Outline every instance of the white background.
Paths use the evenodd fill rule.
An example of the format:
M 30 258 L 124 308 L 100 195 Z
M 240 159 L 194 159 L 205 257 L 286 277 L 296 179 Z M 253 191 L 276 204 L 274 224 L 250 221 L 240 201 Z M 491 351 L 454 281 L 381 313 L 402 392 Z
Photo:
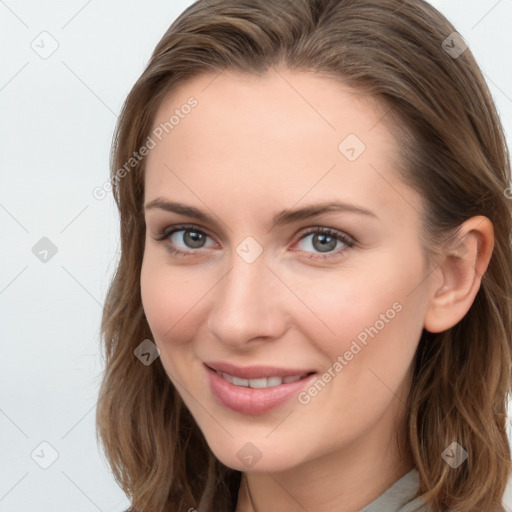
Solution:
M 65 2 L 0 0 L 0 42 L 2 59 L 0 69 L 0 218 L 1 234 L 0 269 L 0 304 L 1 312 L 0 403 L 1 454 L 0 473 L 0 512 L 123 511 L 130 504 L 114 481 L 95 441 L 94 413 L 102 367 L 99 348 L 101 306 L 116 263 L 118 251 L 118 218 L 111 195 L 100 201 L 91 195 L 94 187 L 103 185 L 108 178 L 109 147 L 116 119 L 125 98 L 166 29 L 191 1 L 164 2 L 77 0 Z M 512 69 L 509 52 L 512 47 L 512 0 L 437 1 L 433 3 L 450 19 L 469 44 L 485 74 L 496 101 L 511 145 L 512 129 Z M 48 237 L 57 248 L 57 253 L 44 264 L 32 253 L 32 248 L 42 237 Z M 43 39 L 46 50 L 58 44 L 56 51 L 45 60 L 31 48 Z M 39 443 L 48 442 L 59 455 L 49 469 L 41 469 L 30 455 L 42 464 L 51 462 L 52 449 Z M 512 504 L 512 494 L 507 492 L 507 503 Z

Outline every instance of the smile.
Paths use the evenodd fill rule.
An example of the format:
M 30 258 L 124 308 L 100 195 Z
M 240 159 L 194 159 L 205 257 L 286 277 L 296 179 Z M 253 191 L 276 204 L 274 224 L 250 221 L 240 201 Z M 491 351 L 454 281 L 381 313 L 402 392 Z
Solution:
M 280 376 L 274 376 L 266 378 L 247 379 L 236 377 L 224 372 L 214 371 L 228 382 L 236 386 L 255 388 L 260 389 L 278 386 L 284 383 L 285 384 L 295 382 L 309 375 L 309 373 L 305 373 L 300 375 L 282 377 Z
M 265 367 L 238 368 L 226 363 L 214 363 L 217 369 L 204 365 L 210 389 L 217 402 L 227 408 L 242 414 L 253 415 L 263 414 L 284 404 L 296 396 L 316 378 L 317 373 L 305 371 L 301 369 L 292 369 Z M 234 375 L 226 370 L 239 374 Z

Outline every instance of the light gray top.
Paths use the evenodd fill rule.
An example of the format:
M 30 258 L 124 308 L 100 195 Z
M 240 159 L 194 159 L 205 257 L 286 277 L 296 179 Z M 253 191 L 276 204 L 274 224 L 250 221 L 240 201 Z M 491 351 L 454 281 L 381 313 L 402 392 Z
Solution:
M 398 480 L 381 495 L 368 505 L 358 512 L 431 512 L 422 499 L 415 497 L 419 490 L 419 475 L 416 469 L 413 469 Z

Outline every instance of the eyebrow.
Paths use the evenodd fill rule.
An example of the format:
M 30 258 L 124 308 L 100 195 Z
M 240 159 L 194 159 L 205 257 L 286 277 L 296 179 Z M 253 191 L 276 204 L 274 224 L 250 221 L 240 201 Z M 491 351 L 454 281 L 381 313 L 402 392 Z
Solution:
M 284 210 L 274 215 L 272 223 L 272 229 L 278 226 L 289 224 L 327 213 L 337 212 L 354 213 L 369 217 L 378 218 L 375 213 L 365 208 L 345 202 L 335 201 L 311 205 L 301 208 Z M 155 209 L 156 208 L 190 217 L 213 224 L 216 222 L 213 217 L 199 209 L 195 207 L 181 203 L 168 201 L 161 198 L 157 198 L 145 204 L 145 210 Z

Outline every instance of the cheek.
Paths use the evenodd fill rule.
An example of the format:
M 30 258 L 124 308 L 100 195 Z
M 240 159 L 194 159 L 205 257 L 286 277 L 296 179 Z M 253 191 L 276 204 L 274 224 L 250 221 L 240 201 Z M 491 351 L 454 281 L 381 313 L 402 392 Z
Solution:
M 144 257 L 141 272 L 141 298 L 146 318 L 152 333 L 154 342 L 160 350 L 160 360 L 169 378 L 178 389 L 183 385 L 191 354 L 189 341 L 193 339 L 197 323 L 194 319 L 195 310 L 192 306 L 198 302 L 201 295 L 196 282 L 186 278 L 178 267 L 173 268 L 159 260 L 152 253 Z
M 329 354 L 338 353 L 342 350 L 348 350 L 351 341 L 358 337 L 364 341 L 366 328 L 373 326 L 377 321 L 379 330 L 383 328 L 381 314 L 386 320 L 395 318 L 400 307 L 396 302 L 402 303 L 403 299 L 401 277 L 397 275 L 392 277 L 388 273 L 385 281 L 382 276 L 366 271 L 355 271 L 330 274 L 322 278 L 311 279 L 299 288 L 301 297 L 304 303 L 309 306 L 311 313 L 303 316 L 304 328 L 309 331 L 311 338 L 320 340 L 325 353 Z
M 150 254 L 146 253 L 143 262 L 141 270 L 141 298 L 145 314 L 152 332 L 158 342 L 167 337 L 174 331 L 173 326 L 186 315 L 187 305 L 189 301 L 189 291 L 191 287 L 182 279 L 177 279 L 178 273 L 172 272 Z
M 318 320 L 312 315 L 307 315 L 308 319 L 303 325 L 303 330 L 308 331 L 311 340 L 316 340 L 317 349 L 324 353 L 332 364 L 338 356 L 346 354 L 346 360 L 359 361 L 366 367 L 371 363 L 382 365 L 384 361 L 390 367 L 410 362 L 422 330 L 424 305 L 419 288 L 412 293 L 416 283 L 420 283 L 424 277 L 421 273 L 421 269 L 411 258 L 405 259 L 391 256 L 382 258 L 377 265 L 373 265 L 366 270 L 341 273 L 334 278 L 310 281 L 310 285 L 305 301 L 317 315 Z M 348 366 L 358 366 L 351 361 Z
M 195 266 L 172 266 L 165 263 L 160 255 L 149 251 L 144 257 L 142 265 L 140 282 L 142 303 L 147 320 L 157 345 L 165 351 L 174 346 L 180 345 L 188 342 L 194 338 L 194 334 L 199 325 L 199 319 L 206 294 L 213 285 L 212 277 L 206 268 L 202 273 Z

